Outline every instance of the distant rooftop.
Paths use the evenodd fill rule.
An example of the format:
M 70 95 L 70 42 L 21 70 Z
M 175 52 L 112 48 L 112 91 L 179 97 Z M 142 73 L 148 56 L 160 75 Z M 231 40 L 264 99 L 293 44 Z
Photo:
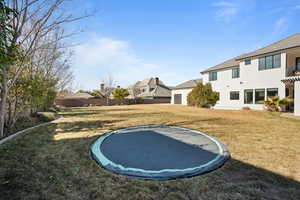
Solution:
M 152 77 L 150 78 L 148 78 L 141 81 L 137 81 L 133 86 L 129 86 L 131 87 L 135 86 L 136 87 L 141 87 L 149 85 L 153 85 L 152 86 L 156 84 L 155 80 L 156 82 L 156 79 Z M 159 85 L 164 85 L 164 84 L 159 78 Z
M 65 99 L 86 99 L 93 98 L 93 96 L 87 93 L 70 93 L 72 94 L 68 94 L 63 97 Z
M 194 80 L 190 80 L 180 84 L 174 87 L 173 89 L 183 89 L 192 88 L 196 87 L 198 83 L 202 82 L 202 79 L 192 79 Z
M 166 87 L 168 86 L 161 85 L 157 85 L 153 90 L 149 92 L 145 92 L 138 95 L 140 97 L 171 97 L 171 92 L 170 88 Z

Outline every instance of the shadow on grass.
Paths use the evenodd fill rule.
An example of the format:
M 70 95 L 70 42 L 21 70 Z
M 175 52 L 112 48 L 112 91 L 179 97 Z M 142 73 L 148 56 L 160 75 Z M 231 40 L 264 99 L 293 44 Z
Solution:
M 204 122 L 215 123 L 217 121 L 220 123 L 219 121 L 224 121 L 224 119 L 222 118 L 206 118 L 208 119 L 193 120 L 181 121 L 172 123 L 168 123 L 165 125 L 174 126 L 182 126 L 194 124 Z
M 148 113 L 127 113 L 111 114 L 107 114 L 106 116 L 114 117 L 125 118 L 133 118 L 148 117 L 152 117 L 164 115 L 170 115 L 171 117 L 171 113 L 165 112 L 150 112 Z
M 138 109 L 114 109 L 113 107 L 110 109 L 96 109 L 92 107 L 88 108 L 84 107 L 76 108 L 77 107 L 73 108 L 64 108 L 63 111 L 65 111 L 60 114 L 65 117 L 82 116 L 92 115 L 108 113 L 113 112 L 122 112 L 135 111 Z
M 67 122 L 61 122 L 60 124 L 61 128 L 61 131 L 56 131 L 57 135 L 59 133 L 75 132 L 88 131 L 106 128 L 106 129 L 115 126 L 112 124 L 124 121 L 122 120 L 95 120 L 93 121 L 85 121 Z
M 64 113 L 59 114 L 64 117 L 72 117 L 76 116 L 74 117 L 79 116 L 77 117 L 81 116 L 82 117 L 90 115 L 95 115 L 105 113 L 102 111 L 97 112 L 93 111 L 94 112 L 80 112 Z
M 96 126 L 104 127 L 118 121 L 96 121 L 94 122 L 83 122 L 56 124 L 52 124 L 48 126 L 39 128 L 19 136 L 8 142 L 0 146 L 0 199 L 121 199 L 154 199 L 158 200 L 163 199 L 171 199 L 175 200 L 184 199 L 281 199 L 299 199 L 300 195 L 300 183 L 296 181 L 272 172 L 232 158 L 221 168 L 210 173 L 191 178 L 168 181 L 147 181 L 129 178 L 125 176 L 114 174 L 98 166 L 94 160 L 92 160 L 89 154 L 89 148 L 92 143 L 98 136 L 87 138 L 78 138 L 54 140 L 58 128 L 65 132 L 72 131 L 80 131 L 83 129 L 95 130 Z

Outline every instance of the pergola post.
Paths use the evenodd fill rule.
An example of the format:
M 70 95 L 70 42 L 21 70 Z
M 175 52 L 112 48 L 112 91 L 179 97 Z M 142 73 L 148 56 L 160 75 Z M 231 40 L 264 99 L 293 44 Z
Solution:
M 294 115 L 296 116 L 300 116 L 300 76 L 291 76 L 293 77 L 288 77 L 282 80 L 281 80 L 284 84 L 288 85 L 293 84 L 294 86 Z
M 295 81 L 294 84 L 294 94 L 295 92 L 294 97 L 294 113 L 296 116 L 300 116 L 300 81 Z

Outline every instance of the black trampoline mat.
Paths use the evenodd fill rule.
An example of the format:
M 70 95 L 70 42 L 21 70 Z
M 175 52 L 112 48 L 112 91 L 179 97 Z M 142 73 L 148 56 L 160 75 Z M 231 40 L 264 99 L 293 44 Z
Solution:
M 217 154 L 203 149 L 197 146 L 183 142 L 150 130 L 141 130 L 139 131 L 134 131 L 127 133 L 112 134 L 104 140 L 101 146 L 99 147 L 104 156 L 111 161 L 127 168 L 136 168 L 146 170 L 180 169 L 193 168 L 207 163 L 215 158 Z

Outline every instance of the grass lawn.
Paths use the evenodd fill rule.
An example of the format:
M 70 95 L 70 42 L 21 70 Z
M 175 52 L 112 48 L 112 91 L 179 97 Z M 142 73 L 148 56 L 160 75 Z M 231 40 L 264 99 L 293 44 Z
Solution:
M 64 117 L 52 124 L 18 136 L 0 146 L 0 199 L 56 199 L 118 199 L 168 199 L 173 200 L 184 199 L 188 200 L 197 199 L 207 200 L 212 199 L 300 199 L 300 121 L 280 117 L 278 113 L 272 113 L 257 111 L 230 111 L 212 110 L 170 105 L 134 105 L 126 106 L 77 108 L 67 109 L 61 113 Z M 216 137 L 227 145 L 231 153 L 232 158 L 221 168 L 213 172 L 192 178 L 167 181 L 145 181 L 114 174 L 98 166 L 89 156 L 89 146 L 97 137 L 107 131 L 125 127 L 145 124 L 164 124 L 192 128 Z

